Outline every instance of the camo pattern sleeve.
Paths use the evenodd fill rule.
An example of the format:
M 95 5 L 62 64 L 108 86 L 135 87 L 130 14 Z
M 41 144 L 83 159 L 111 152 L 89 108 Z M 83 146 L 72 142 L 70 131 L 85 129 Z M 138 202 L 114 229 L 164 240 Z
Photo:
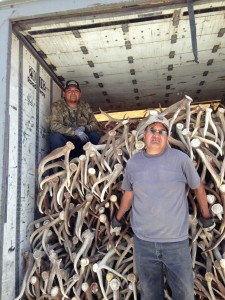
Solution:
M 70 115 L 70 110 L 67 106 L 64 100 L 63 99 L 53 103 L 50 116 L 50 131 L 53 132 L 57 132 L 67 136 L 74 136 L 75 134 L 76 124 L 71 120 Z
M 69 136 L 75 136 L 75 129 L 80 126 L 85 126 L 87 131 L 98 131 L 99 129 L 98 123 L 91 108 L 89 104 L 81 100 L 77 109 L 73 109 L 67 106 L 64 99 L 62 99 L 53 103 L 50 118 L 50 132 L 58 132 L 64 135 Z
M 90 106 L 87 102 L 81 101 L 78 110 L 78 126 L 84 125 L 83 126 L 89 131 L 99 131 L 99 126 L 94 114 Z

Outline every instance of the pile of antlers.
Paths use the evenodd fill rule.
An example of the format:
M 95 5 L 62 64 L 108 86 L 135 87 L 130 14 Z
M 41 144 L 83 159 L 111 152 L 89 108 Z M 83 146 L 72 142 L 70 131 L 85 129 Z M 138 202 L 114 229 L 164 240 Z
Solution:
M 133 253 L 133 242 L 129 211 L 125 216 L 125 225 L 120 235 L 110 230 L 110 223 L 119 205 L 122 194 L 121 185 L 124 169 L 129 158 L 136 153 L 144 149 L 143 134 L 146 122 L 151 114 L 159 114 L 167 117 L 170 123 L 170 135 L 169 140 L 170 146 L 181 150 L 189 155 L 196 167 L 206 188 L 210 209 L 215 218 L 216 226 L 211 233 L 205 232 L 199 225 L 197 221 L 198 208 L 193 193 L 189 191 L 190 232 L 189 237 L 193 270 L 195 275 L 194 282 L 195 294 L 201 299 L 225 299 L 225 245 L 224 241 L 225 233 L 224 227 L 225 223 L 225 189 L 224 174 L 225 170 L 224 147 L 225 123 L 224 108 L 220 107 L 215 111 L 200 105 L 191 108 L 192 99 L 186 95 L 183 99 L 161 112 L 149 111 L 149 115 L 141 120 L 114 119 L 104 112 L 108 119 L 105 128 L 106 134 L 102 137 L 99 145 L 94 145 L 89 142 L 84 145 L 84 154 L 77 158 L 70 158 L 70 153 L 74 146 L 70 141 L 64 147 L 56 149 L 43 158 L 38 169 L 38 177 L 39 191 L 37 197 L 37 207 L 42 216 L 28 226 L 32 231 L 29 241 L 33 251 L 24 253 L 24 258 L 26 269 L 18 300 L 25 294 L 28 299 L 72 299 L 138 299 L 140 294 L 139 285 Z M 165 298 L 171 299 L 169 291 L 165 288 Z

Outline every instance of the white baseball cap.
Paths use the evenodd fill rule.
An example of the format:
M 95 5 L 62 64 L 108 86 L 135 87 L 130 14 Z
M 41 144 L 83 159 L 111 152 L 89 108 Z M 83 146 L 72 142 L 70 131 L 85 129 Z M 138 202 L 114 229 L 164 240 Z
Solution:
M 165 117 L 158 115 L 153 115 L 151 116 L 150 116 L 148 120 L 147 119 L 145 126 L 146 124 L 145 128 L 150 125 L 154 123 L 160 123 L 164 125 L 167 129 L 168 131 L 169 129 L 169 122 Z

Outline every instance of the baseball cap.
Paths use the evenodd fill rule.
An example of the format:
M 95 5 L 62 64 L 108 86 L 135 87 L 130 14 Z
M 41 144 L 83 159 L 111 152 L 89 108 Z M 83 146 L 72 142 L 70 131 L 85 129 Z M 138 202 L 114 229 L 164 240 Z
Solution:
M 165 117 L 158 115 L 152 115 L 152 117 L 151 115 L 147 121 L 146 120 L 145 126 L 146 124 L 145 128 L 150 125 L 154 123 L 160 123 L 164 125 L 167 129 L 168 131 L 169 129 L 169 122 Z
M 75 86 L 80 92 L 81 90 L 79 86 L 79 83 L 75 80 L 68 80 L 67 82 L 66 80 L 65 89 L 65 90 L 71 86 Z

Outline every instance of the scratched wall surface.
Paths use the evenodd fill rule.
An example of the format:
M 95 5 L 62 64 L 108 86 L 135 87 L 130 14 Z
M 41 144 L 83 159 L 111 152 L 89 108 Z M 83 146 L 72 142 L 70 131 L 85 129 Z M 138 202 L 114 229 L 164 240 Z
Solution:
M 53 98 L 53 90 L 55 87 L 54 97 L 59 98 L 61 93 L 60 89 L 56 85 L 48 74 L 39 64 L 34 57 L 21 43 L 13 34 L 12 40 L 10 87 L 10 94 L 9 113 L 10 117 L 9 156 L 8 191 L 7 204 L 5 214 L 4 239 L 3 281 L 3 288 L 0 300 L 13 299 L 17 296 L 24 274 L 24 268 L 23 255 L 25 251 L 30 250 L 30 246 L 28 241 L 30 232 L 27 225 L 34 220 L 36 209 L 36 185 L 37 167 L 40 160 L 48 150 L 48 118 L 51 102 Z M 37 87 L 38 83 L 39 89 Z
M 39 126 L 38 130 L 39 136 L 38 158 L 38 162 L 46 155 L 49 150 L 48 140 L 49 130 L 48 130 L 50 107 L 50 78 L 46 71 L 41 67 L 40 70 L 40 82 L 39 87 L 40 91 L 39 96 Z
M 51 78 L 45 70 L 41 67 L 40 68 L 40 82 L 39 87 L 40 91 L 39 96 L 39 120 L 38 133 L 39 137 L 38 142 L 38 164 L 42 158 L 49 152 L 49 116 L 51 108 L 51 103 L 61 98 L 61 89 Z
M 35 199 L 35 176 L 36 168 L 35 164 L 36 146 L 36 110 L 37 106 L 36 99 L 36 86 L 35 86 L 38 74 L 31 75 L 31 70 L 36 71 L 37 63 L 34 57 L 24 48 L 23 59 L 23 104 L 22 127 L 22 153 L 21 162 L 22 166 L 21 181 L 21 221 L 20 242 L 27 240 L 27 221 L 31 222 L 33 218 Z
M 53 102 L 59 100 L 62 96 L 62 92 L 60 87 L 53 81 L 52 97 L 52 100 Z M 69 79 L 74 79 L 73 77 Z
M 5 219 L 4 234 L 5 240 L 4 238 L 3 257 L 3 268 L 2 279 L 4 284 L 2 285 L 3 289 L 2 294 L 7 299 L 13 299 L 14 293 L 13 287 L 14 287 L 13 283 L 15 282 L 15 258 L 16 236 L 16 223 L 17 211 L 16 207 L 17 203 L 17 182 L 18 162 L 17 164 L 18 156 L 18 86 L 19 64 L 19 43 L 17 38 L 13 35 L 12 42 L 13 54 L 14 58 L 12 61 L 12 65 L 11 76 L 9 112 L 10 116 L 9 141 L 10 156 L 9 162 L 8 185 L 8 195 Z

